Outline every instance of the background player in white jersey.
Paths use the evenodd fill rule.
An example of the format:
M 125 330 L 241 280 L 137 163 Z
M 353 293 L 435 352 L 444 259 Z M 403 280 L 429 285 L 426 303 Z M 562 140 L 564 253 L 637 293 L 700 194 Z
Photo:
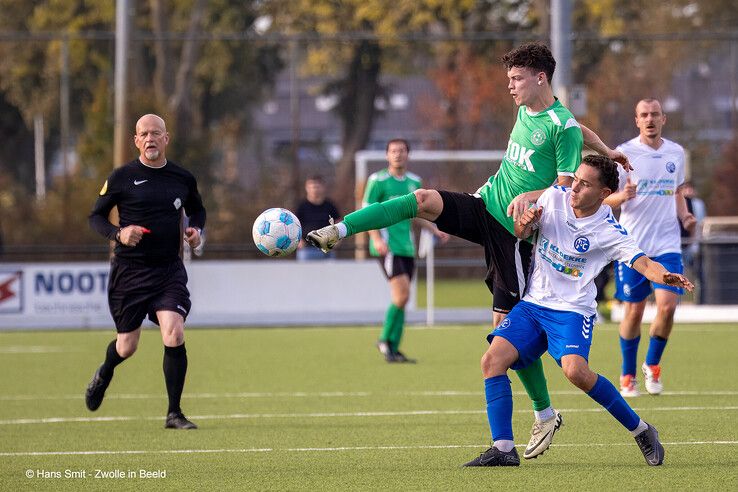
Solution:
M 618 149 L 627 155 L 635 170 L 627 174 L 620 172 L 620 190 L 608 197 L 604 202 L 612 207 L 621 209 L 620 222 L 630 233 L 647 256 L 673 272 L 683 273 L 679 219 L 687 230 L 692 231 L 696 224 L 695 217 L 688 211 L 685 199 L 679 191 L 685 180 L 685 155 L 681 146 L 660 136 L 666 119 L 658 99 L 643 99 L 636 106 L 635 122 L 640 131 L 638 136 L 620 145 Z M 620 383 L 622 395 L 628 397 L 639 396 L 636 379 L 636 365 L 642 318 L 648 296 L 655 290 L 657 312 L 650 329 L 650 341 L 645 361 L 641 368 L 644 375 L 646 390 L 652 394 L 660 394 L 663 390 L 660 361 L 673 326 L 673 317 L 683 289 L 650 281 L 626 264 L 618 262 L 615 266 L 616 284 L 616 298 L 624 302 L 625 314 L 620 326 L 620 342 L 623 359 Z
M 488 393 L 487 412 L 494 445 L 464 466 L 518 466 L 519 458 L 514 446 L 512 427 L 512 394 L 507 369 L 523 367 L 537 360 L 547 350 L 560 366 L 568 379 L 611 413 L 634 437 L 648 464 L 654 466 L 662 464 L 664 451 L 655 428 L 641 420 L 609 381 L 589 368 L 588 359 L 593 334 L 596 309 L 594 278 L 610 261 L 617 260 L 626 263 L 652 281 L 692 289 L 692 283 L 681 275 L 668 272 L 663 266 L 645 256 L 628 233 L 613 217 L 610 207 L 601 203 L 618 185 L 617 165 L 604 156 L 586 156 L 576 172 L 572 188 L 554 186 L 543 193 L 534 207 L 525 212 L 515 226 L 516 236 L 527 239 L 538 228 L 531 276 L 526 294 L 505 319 L 488 337 L 490 345 L 482 360 L 483 371 L 493 387 L 491 398 Z
M 497 172 L 474 194 L 425 189 L 366 207 L 347 215 L 342 222 L 308 233 L 307 240 L 327 253 L 342 239 L 360 232 L 383 228 L 407 219 L 418 217 L 434 222 L 440 230 L 483 246 L 488 273 L 485 281 L 493 294 L 494 326 L 498 326 L 523 295 L 531 257 L 532 244 L 514 237 L 514 220 L 554 182 L 568 186 L 581 160 L 582 142 L 602 155 L 624 159 L 624 166 L 628 167 L 627 159 L 622 153 L 609 149 L 592 131 L 580 126 L 572 114 L 554 97 L 551 85 L 556 63 L 548 47 L 540 43 L 527 43 L 507 52 L 502 59 L 509 80 L 508 88 L 518 108 L 517 119 L 510 136 L 506 153 Z M 524 457 L 532 459 L 547 449 L 555 432 L 561 426 L 562 416 L 552 408 L 541 361 L 536 362 L 517 372 L 532 402 L 536 419 Z

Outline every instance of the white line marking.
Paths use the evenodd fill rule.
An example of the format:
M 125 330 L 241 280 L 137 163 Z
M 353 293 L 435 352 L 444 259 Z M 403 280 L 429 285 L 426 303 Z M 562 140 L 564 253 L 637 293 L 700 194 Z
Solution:
M 208 453 L 239 453 L 268 452 L 275 451 L 271 448 L 246 448 L 244 449 L 196 449 L 174 450 L 122 450 L 118 451 L 112 450 L 88 451 L 60 451 L 38 452 L 0 452 L 0 456 L 55 456 L 78 455 L 123 455 L 146 454 L 185 454 Z
M 487 444 L 451 444 L 447 445 L 417 445 L 355 446 L 333 447 L 285 448 L 284 449 L 266 448 L 218 449 L 151 450 L 121 450 L 77 451 L 11 452 L 0 452 L 1 457 L 53 456 L 90 455 L 125 455 L 148 454 L 190 454 L 205 453 L 214 454 L 237 453 L 295 452 L 327 452 L 381 450 L 445 449 L 474 448 L 484 448 Z M 690 446 L 713 445 L 738 445 L 738 441 L 682 441 L 680 442 L 662 442 L 666 446 Z M 633 446 L 632 443 L 573 443 L 569 444 L 552 444 L 551 447 L 561 447 L 578 448 L 624 446 Z M 515 447 L 523 448 L 527 445 L 521 444 Z
M 66 353 L 71 351 L 68 347 L 58 346 L 0 346 L 0 353 L 5 354 L 26 354 L 49 353 Z
M 471 415 L 487 413 L 483 410 L 416 410 L 414 411 L 385 411 L 363 412 L 326 412 L 304 413 L 269 413 L 210 415 L 190 415 L 191 420 L 223 420 L 246 419 L 275 418 L 288 418 L 292 419 L 307 418 L 350 418 L 400 416 L 458 415 Z M 27 418 L 0 420 L 0 425 L 15 425 L 38 424 L 84 422 L 84 423 L 97 422 L 128 421 L 144 420 L 148 421 L 165 419 L 160 416 L 137 417 L 131 416 L 109 416 L 105 417 L 51 417 L 31 419 Z M 661 411 L 715 411 L 738 410 L 738 406 L 686 406 L 684 407 L 670 407 L 632 408 L 636 411 L 656 412 Z M 601 407 L 593 408 L 558 409 L 563 413 L 597 413 L 607 411 Z M 514 413 L 521 413 L 530 414 L 530 409 L 517 409 Z
M 185 394 L 183 399 L 238 399 L 261 398 L 319 398 L 372 397 L 380 394 L 365 391 L 347 392 L 335 391 L 333 392 L 253 392 L 231 393 L 201 393 Z M 465 391 L 443 390 L 441 391 L 405 391 L 385 392 L 381 393 L 382 396 L 413 396 L 446 397 L 452 396 L 463 397 L 482 397 L 483 391 Z M 67 400 L 80 400 L 84 398 L 84 394 L 51 395 L 0 395 L 0 401 Z M 738 391 L 719 390 L 717 391 L 664 391 L 660 396 L 738 396 Z M 163 399 L 167 398 L 164 392 L 157 394 L 114 394 L 106 395 L 106 399 L 132 400 Z M 548 392 L 552 395 L 571 396 L 587 396 L 581 390 L 559 390 Z M 513 396 L 526 396 L 524 391 L 514 391 Z

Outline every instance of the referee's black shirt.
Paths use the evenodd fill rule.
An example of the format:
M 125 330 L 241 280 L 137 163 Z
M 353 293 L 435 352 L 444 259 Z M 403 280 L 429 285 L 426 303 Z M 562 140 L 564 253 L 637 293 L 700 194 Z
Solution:
M 189 226 L 202 229 L 205 225 L 206 213 L 194 176 L 187 170 L 170 161 L 160 168 L 147 167 L 137 159 L 117 169 L 109 176 L 102 189 L 89 217 L 90 226 L 96 231 L 110 240 L 114 240 L 119 228 L 109 222 L 108 217 L 112 208 L 117 205 L 119 217 L 120 229 L 129 225 L 139 225 L 152 231 L 144 235 L 136 247 L 130 247 L 117 243 L 114 252 L 117 257 L 148 264 L 166 263 L 178 258 L 183 239 L 182 230 L 182 208 L 189 217 Z

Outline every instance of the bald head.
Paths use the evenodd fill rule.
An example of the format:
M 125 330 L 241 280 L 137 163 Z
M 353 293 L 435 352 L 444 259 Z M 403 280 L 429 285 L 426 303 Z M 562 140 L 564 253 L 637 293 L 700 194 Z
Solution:
M 164 120 L 159 116 L 155 114 L 147 114 L 140 117 L 136 124 L 136 133 L 139 133 L 139 128 L 143 125 L 149 126 L 150 125 L 159 125 L 166 133 L 166 125 Z
M 136 133 L 134 140 L 136 146 L 140 152 L 139 158 L 141 162 L 149 166 L 156 167 L 161 167 L 166 163 L 165 150 L 169 140 L 169 135 L 166 130 L 166 126 L 164 120 L 156 114 L 147 114 L 138 119 L 136 126 Z
M 660 102 L 656 99 L 650 98 L 646 98 L 638 102 L 635 111 L 635 122 L 640 131 L 641 142 L 651 145 L 660 145 L 662 128 L 666 121 L 666 117 L 663 113 Z

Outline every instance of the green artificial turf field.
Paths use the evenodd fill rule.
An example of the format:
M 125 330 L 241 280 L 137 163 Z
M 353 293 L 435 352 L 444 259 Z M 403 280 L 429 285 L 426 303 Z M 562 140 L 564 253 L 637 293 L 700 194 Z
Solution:
M 544 456 L 509 469 L 463 469 L 459 466 L 488 447 L 489 435 L 479 366 L 486 326 L 449 326 L 430 329 L 408 328 L 403 350 L 420 361 L 415 365 L 387 365 L 373 346 L 379 328 L 205 329 L 187 331 L 189 370 L 183 403 L 184 412 L 201 427 L 195 431 L 163 430 L 166 405 L 160 337 L 156 331 L 144 332 L 138 353 L 119 367 L 100 410 L 88 413 L 82 395 L 114 332 L 0 332 L 0 490 L 344 490 L 348 489 L 443 490 L 738 490 L 738 387 L 735 382 L 738 324 L 724 325 L 677 325 L 662 363 L 666 394 L 629 400 L 641 416 L 658 427 L 667 452 L 664 467 L 648 467 L 629 433 L 590 399 L 567 382 L 548 356 L 544 359 L 554 405 L 562 412 L 565 424 Z M 590 363 L 613 382 L 618 378 L 620 356 L 615 325 L 597 326 Z M 533 415 L 518 379 L 511 375 L 515 394 L 514 427 L 518 446 L 526 444 Z M 638 363 L 645 354 L 645 336 Z M 152 477 L 139 478 L 142 469 Z

